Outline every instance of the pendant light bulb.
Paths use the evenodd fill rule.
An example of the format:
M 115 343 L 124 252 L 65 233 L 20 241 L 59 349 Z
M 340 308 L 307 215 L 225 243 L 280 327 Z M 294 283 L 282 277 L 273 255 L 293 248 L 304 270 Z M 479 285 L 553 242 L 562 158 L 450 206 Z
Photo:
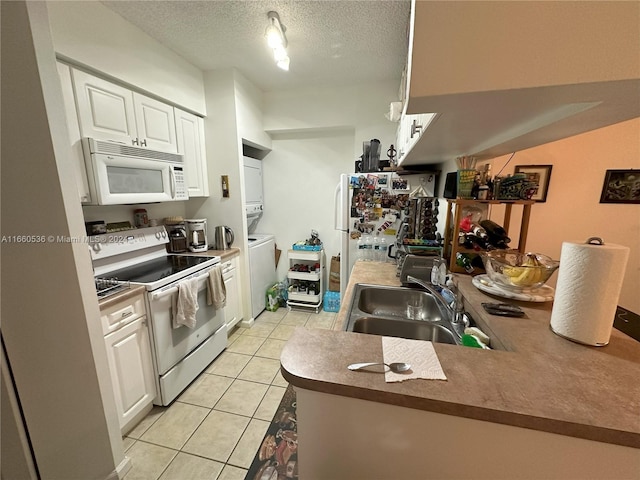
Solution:
M 289 71 L 289 66 L 290 60 L 288 56 L 285 56 L 285 57 L 281 59 L 276 61 L 276 63 L 277 67 L 285 71 Z
M 273 23 L 267 27 L 265 34 L 267 41 L 268 46 L 273 49 L 284 46 L 281 34 L 277 27 Z
M 288 71 L 290 61 L 286 49 L 288 43 L 285 34 L 285 28 L 281 23 L 278 13 L 274 11 L 270 11 L 267 15 L 269 23 L 265 31 L 265 35 L 268 46 L 273 50 L 274 59 L 278 68 Z

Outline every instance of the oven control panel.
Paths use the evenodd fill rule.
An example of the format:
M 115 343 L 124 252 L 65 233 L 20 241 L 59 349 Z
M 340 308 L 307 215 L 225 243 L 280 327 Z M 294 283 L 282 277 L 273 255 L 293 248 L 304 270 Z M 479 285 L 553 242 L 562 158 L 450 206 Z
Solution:
M 104 259 L 112 256 L 134 252 L 141 249 L 161 246 L 169 242 L 169 237 L 164 226 L 159 226 L 155 227 L 142 228 L 131 230 L 103 234 L 90 237 L 89 248 L 91 254 L 92 260 Z

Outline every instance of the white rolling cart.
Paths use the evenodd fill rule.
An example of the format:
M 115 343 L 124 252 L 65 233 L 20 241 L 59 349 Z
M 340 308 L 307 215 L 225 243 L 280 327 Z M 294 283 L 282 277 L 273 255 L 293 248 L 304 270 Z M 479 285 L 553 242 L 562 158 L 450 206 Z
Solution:
M 288 272 L 289 286 L 287 306 L 291 308 L 292 306 L 299 307 L 313 308 L 317 314 L 321 306 L 324 290 L 324 273 L 325 267 L 323 250 L 288 250 L 289 271 Z

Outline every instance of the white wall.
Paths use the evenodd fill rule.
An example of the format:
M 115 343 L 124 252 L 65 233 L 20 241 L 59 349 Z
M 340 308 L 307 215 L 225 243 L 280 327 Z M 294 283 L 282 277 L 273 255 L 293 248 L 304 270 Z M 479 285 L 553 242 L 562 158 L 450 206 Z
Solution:
M 97 1 L 47 1 L 54 45 L 56 53 L 76 63 L 106 74 L 200 115 L 206 115 L 203 78 L 202 72 L 171 50 L 165 47 Z
M 536 203 L 532 209 L 526 246 L 527 250 L 546 254 L 559 260 L 563 242 L 583 242 L 593 236 L 601 237 L 606 242 L 630 247 L 630 254 L 618 305 L 636 312 L 640 312 L 640 213 L 640 205 L 622 204 L 599 204 L 606 169 L 640 169 L 640 119 L 635 119 L 572 137 L 518 152 L 507 166 L 508 156 L 495 158 L 491 162 L 494 176 L 502 169 L 501 175 L 512 174 L 516 165 L 553 165 L 546 203 Z M 494 208 L 495 221 L 500 223 L 502 216 L 501 209 Z M 455 166 L 451 162 L 443 167 L 443 171 L 455 171 Z M 519 222 L 514 222 L 511 230 L 518 232 Z M 549 283 L 554 286 L 558 275 L 554 274 Z M 442 182 L 438 191 L 442 194 Z
M 296 388 L 299 449 L 300 478 L 341 480 L 380 479 L 408 480 L 425 479 L 450 480 L 470 479 L 479 480 L 500 480 L 637 479 L 640 457 L 634 448 L 497 423 L 456 416 Z
M 339 235 L 334 229 L 334 193 L 340 174 L 353 172 L 355 162 L 362 153 L 362 142 L 376 138 L 380 140 L 382 149 L 381 158 L 387 158 L 386 151 L 395 140 L 397 124 L 387 120 L 384 115 L 389 109 L 389 102 L 397 100 L 397 84 L 393 81 L 336 88 L 307 88 L 283 92 L 264 93 L 264 128 L 272 136 L 272 151 L 263 161 L 265 197 L 265 213 L 256 231 L 275 234 L 278 247 L 284 252 L 278 267 L 278 279 L 284 279 L 288 268 L 286 252 L 294 242 L 309 238 L 312 229 L 317 230 L 324 244 L 327 267 L 331 256 L 340 253 Z
M 381 143 L 381 158 L 386 158 L 386 152 L 390 145 L 395 143 L 397 124 L 387 120 L 383 115 L 389 111 L 389 103 L 398 100 L 398 82 L 381 82 L 377 83 L 354 85 L 341 88 L 308 88 L 278 92 L 269 92 L 264 94 L 264 128 L 269 134 L 300 132 L 307 130 L 335 130 L 354 129 L 355 137 L 349 171 L 353 171 L 353 163 L 362 153 L 362 142 L 377 138 Z
M 310 132 L 306 134 L 281 134 L 273 136 L 273 150 L 263 161 L 265 193 L 265 212 L 257 228 L 257 232 L 271 233 L 275 234 L 278 247 L 283 253 L 278 266 L 278 280 L 285 279 L 288 268 L 286 253 L 293 243 L 310 238 L 311 229 L 317 230 L 324 245 L 327 265 L 331 256 L 340 253 L 340 236 L 333 228 L 334 216 L 334 192 L 339 180 L 339 175 L 352 169 L 351 155 L 354 139 L 353 131 L 346 130 L 342 132 Z
M 130 205 L 96 206 L 83 206 L 82 209 L 85 222 L 102 220 L 108 223 L 115 222 L 129 221 L 133 225 L 135 225 L 134 216 L 134 210 L 139 208 L 146 209 L 149 219 L 157 219 L 159 225 L 163 224 L 163 219 L 170 216 L 181 216 L 187 219 L 186 208 L 187 202 L 168 202 L 148 204 Z
M 252 145 L 262 150 L 271 148 L 271 139 L 264 129 L 263 122 L 263 93 L 252 84 L 242 75 L 238 72 L 234 70 L 235 87 L 236 109 L 237 127 L 240 137 Z

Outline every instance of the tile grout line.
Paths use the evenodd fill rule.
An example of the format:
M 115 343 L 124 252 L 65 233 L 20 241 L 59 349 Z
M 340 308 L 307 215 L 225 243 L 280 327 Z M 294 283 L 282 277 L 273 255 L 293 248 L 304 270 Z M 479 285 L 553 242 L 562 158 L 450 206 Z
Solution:
M 246 335 L 251 328 L 237 327 L 231 336 L 234 337 L 225 350 L 229 353 L 250 357 L 249 359 L 236 375 L 230 376 L 206 372 L 217 359 L 215 359 L 202 373 L 197 379 L 205 378 L 203 374 L 215 377 L 230 379 L 231 381 L 211 408 L 178 399 L 175 401 L 186 406 L 205 408 L 210 410 L 197 425 L 178 449 L 160 445 L 141 438 L 163 417 L 167 410 L 163 411 L 139 434 L 139 438 L 124 436 L 123 438 L 129 438 L 132 442 L 127 451 L 134 447 L 138 442 L 167 449 L 175 452 L 170 461 L 155 480 L 161 478 L 170 467 L 180 453 L 196 457 L 222 465 L 221 475 L 227 465 L 242 470 L 246 473 L 251 466 L 246 467 L 230 462 L 239 445 L 254 419 L 259 422 L 270 422 L 255 416 L 267 396 L 272 386 L 286 391 L 287 386 L 276 384 L 281 370 L 277 369 L 270 382 L 266 383 L 262 381 L 239 378 L 254 359 L 265 360 L 279 360 L 279 356 L 275 358 L 257 354 L 268 339 L 286 343 L 290 337 L 289 334 L 286 339 L 271 337 L 278 326 L 293 327 L 308 327 L 313 314 L 289 309 L 277 322 L 270 321 L 273 319 L 258 320 L 254 325 L 268 325 L 272 327 L 266 337 L 262 335 Z M 214 411 L 234 415 L 248 419 L 248 423 L 242 430 L 229 455 L 224 462 L 201 455 L 187 452 L 183 449 L 210 415 Z M 266 387 L 250 416 L 243 414 L 217 409 L 217 406 L 236 380 Z M 252 354 L 241 352 L 228 351 L 230 347 L 243 337 L 248 337 L 262 340 L 260 344 Z M 304 321 L 292 320 L 293 323 L 283 323 L 290 313 L 301 313 L 305 316 Z M 323 329 L 331 329 L 335 326 L 336 314 L 331 311 L 331 321 L 324 324 Z M 259 444 L 258 447 L 253 458 L 259 449 Z

